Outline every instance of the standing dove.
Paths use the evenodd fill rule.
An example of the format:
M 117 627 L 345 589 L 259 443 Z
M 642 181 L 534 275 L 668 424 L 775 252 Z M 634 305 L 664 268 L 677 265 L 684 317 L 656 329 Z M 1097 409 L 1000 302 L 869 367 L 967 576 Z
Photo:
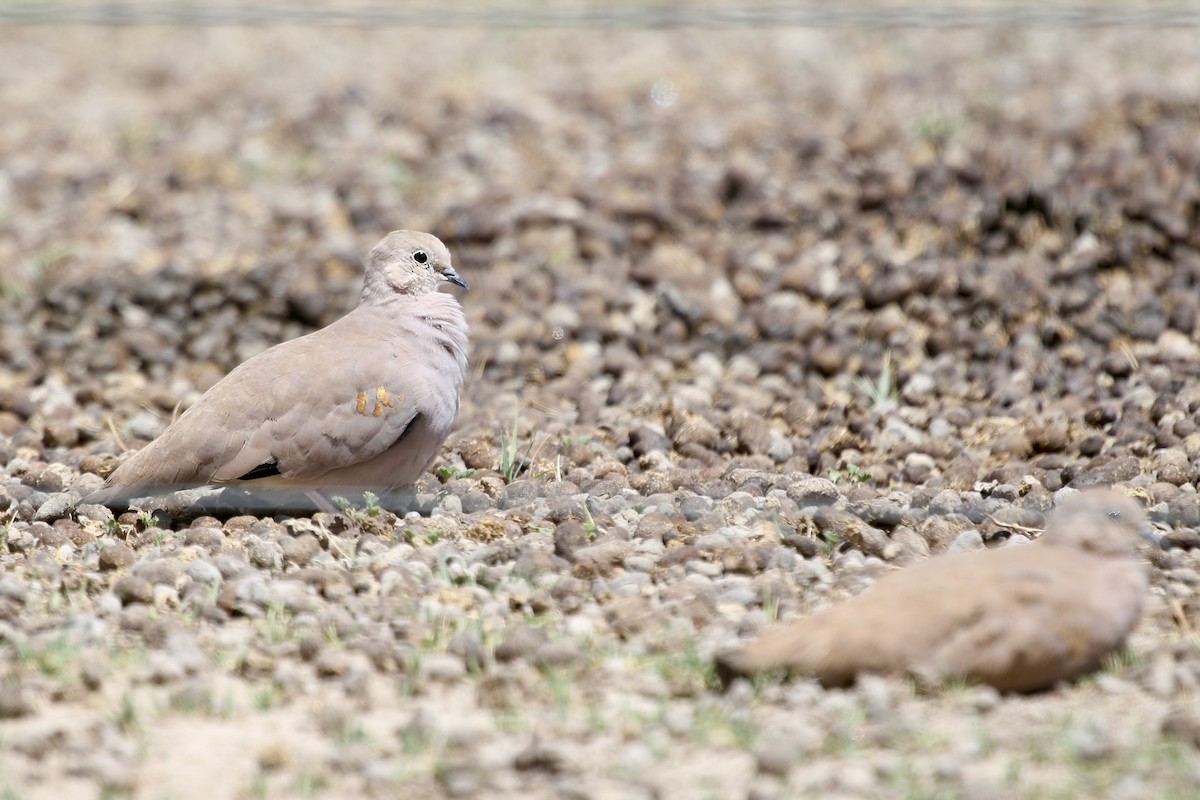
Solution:
M 1054 511 L 1040 540 L 1027 545 L 938 556 L 888 575 L 855 597 L 836 606 L 782 626 L 743 647 L 717 655 L 718 671 L 726 678 L 776 668 L 816 678 L 826 686 L 848 685 L 861 672 L 912 674 L 930 681 L 950 679 L 984 683 L 1003 691 L 1035 691 L 1095 668 L 1104 656 L 1120 648 L 1141 615 L 1147 591 L 1147 576 L 1136 555 L 1137 534 L 1156 540 L 1140 507 L 1130 498 L 1109 490 L 1090 490 L 1070 496 Z
M 396 231 L 386 236 L 368 255 L 362 299 L 356 309 L 322 330 L 275 346 L 241 364 L 211 388 L 158 438 L 119 465 L 102 488 L 85 501 L 123 506 L 130 498 L 207 484 L 267 487 L 310 493 L 322 488 L 384 489 L 413 482 L 434 459 L 455 418 L 467 364 L 467 322 L 456 298 L 437 289 L 443 280 L 465 288 L 467 284 L 452 267 L 450 253 L 440 240 L 426 232 Z

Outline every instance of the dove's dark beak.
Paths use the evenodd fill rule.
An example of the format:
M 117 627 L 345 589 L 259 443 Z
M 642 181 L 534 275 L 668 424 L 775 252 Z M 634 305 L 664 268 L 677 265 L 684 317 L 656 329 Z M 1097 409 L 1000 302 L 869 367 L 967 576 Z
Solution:
M 465 289 L 469 288 L 467 283 L 452 267 L 448 266 L 441 270 L 442 277 L 452 283 Z

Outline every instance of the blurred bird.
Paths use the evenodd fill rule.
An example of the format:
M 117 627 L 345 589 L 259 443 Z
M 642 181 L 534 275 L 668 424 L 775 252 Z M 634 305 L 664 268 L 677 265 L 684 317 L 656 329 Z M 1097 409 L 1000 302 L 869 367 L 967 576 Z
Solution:
M 1002 691 L 1034 691 L 1098 667 L 1103 657 L 1121 648 L 1142 613 L 1148 586 L 1144 567 L 1135 556 L 1138 535 L 1157 541 L 1141 508 L 1130 498 L 1110 490 L 1088 490 L 1068 497 L 1051 515 L 1044 534 L 1032 544 L 938 556 L 888 575 L 858 595 L 834 607 L 781 626 L 748 645 L 717 655 L 718 672 L 726 679 L 776 668 L 815 678 L 827 686 L 847 685 L 860 673 L 908 673 L 930 682 L 961 680 L 988 684 Z

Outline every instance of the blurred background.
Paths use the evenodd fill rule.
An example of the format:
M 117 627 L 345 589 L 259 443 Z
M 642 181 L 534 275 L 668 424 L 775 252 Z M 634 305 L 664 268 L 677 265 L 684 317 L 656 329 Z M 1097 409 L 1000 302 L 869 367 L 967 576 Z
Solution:
M 1195 3 L 513 3 L 0 2 L 0 510 L 0 797 L 207 797 L 340 796 L 627 798 L 755 797 L 1196 797 L 1200 618 L 1200 345 L 1200 11 Z M 338 318 L 357 303 L 363 256 L 396 228 L 428 229 L 444 239 L 471 290 L 458 292 L 471 324 L 471 365 L 456 429 L 418 488 L 435 510 L 423 519 L 356 514 L 353 520 L 79 515 L 74 501 L 240 361 Z M 770 625 L 844 598 L 895 568 L 946 550 L 1024 541 L 1063 486 L 1118 485 L 1172 525 L 1173 550 L 1154 555 L 1145 624 L 1096 679 L 1027 699 L 956 687 L 931 695 L 876 681 L 845 692 L 772 681 L 721 692 L 710 656 Z
M 463 299 L 473 326 L 474 379 L 467 388 L 462 427 L 489 430 L 515 403 L 560 424 L 626 430 L 636 421 L 701 406 L 723 431 L 739 427 L 723 411 L 747 408 L 793 446 L 775 448 L 776 463 L 806 470 L 832 467 L 843 448 L 865 444 L 844 432 L 856 406 L 871 405 L 850 379 L 897 373 L 891 385 L 958 404 L 981 402 L 986 413 L 1019 414 L 1034 388 L 1061 396 L 1071 379 L 1044 357 L 1088 325 L 1107 351 L 1194 328 L 1195 297 L 1168 290 L 1193 286 L 1197 266 L 1196 7 L 1182 3 L 1018 4 L 471 4 L 451 7 L 321 2 L 286 4 L 52 3 L 0 5 L 0 281 L 4 294 L 4 406 L 27 418 L 30 386 L 68 384 L 84 408 L 66 442 L 106 434 L 102 414 L 116 408 L 118 422 L 151 411 L 134 433 L 145 438 L 231 367 L 268 346 L 333 320 L 355 303 L 362 255 L 391 228 L 429 229 L 446 240 L 473 288 Z M 744 452 L 761 453 L 773 437 L 745 434 Z M 1128 360 L 1119 348 L 1105 356 L 1118 374 Z M 1065 280 L 1075 293 L 1044 295 Z

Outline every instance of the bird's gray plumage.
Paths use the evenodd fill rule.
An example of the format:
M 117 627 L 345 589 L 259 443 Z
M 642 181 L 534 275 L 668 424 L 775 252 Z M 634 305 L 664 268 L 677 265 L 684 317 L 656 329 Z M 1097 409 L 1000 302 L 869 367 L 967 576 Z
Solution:
M 114 505 L 133 497 L 206 484 L 272 485 L 300 490 L 343 488 L 379 489 L 411 483 L 428 467 L 452 426 L 467 365 L 467 323 L 457 299 L 437 289 L 442 281 L 467 286 L 453 268 L 447 247 L 433 235 L 411 231 L 393 231 L 368 256 L 363 292 L 358 307 L 326 328 L 268 349 L 237 367 L 202 396 L 157 439 L 121 463 L 100 491 L 85 500 Z

